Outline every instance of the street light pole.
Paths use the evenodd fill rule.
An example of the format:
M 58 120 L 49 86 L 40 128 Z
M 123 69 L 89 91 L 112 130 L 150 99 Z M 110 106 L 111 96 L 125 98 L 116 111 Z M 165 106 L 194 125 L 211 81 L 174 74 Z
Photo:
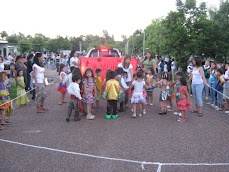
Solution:
M 145 29 L 144 31 L 143 44 L 143 57 L 145 53 Z

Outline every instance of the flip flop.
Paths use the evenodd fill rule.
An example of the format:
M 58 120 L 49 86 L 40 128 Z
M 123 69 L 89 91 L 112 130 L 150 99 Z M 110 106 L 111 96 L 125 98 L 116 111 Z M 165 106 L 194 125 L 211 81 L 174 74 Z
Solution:
M 198 113 L 198 116 L 201 117 L 203 116 L 203 113 Z
M 1 123 L 1 125 L 9 125 L 9 123 Z
M 0 130 L 3 130 L 2 126 L 1 128 L 0 126 Z
M 194 110 L 189 111 L 192 113 L 198 113 L 198 111 Z

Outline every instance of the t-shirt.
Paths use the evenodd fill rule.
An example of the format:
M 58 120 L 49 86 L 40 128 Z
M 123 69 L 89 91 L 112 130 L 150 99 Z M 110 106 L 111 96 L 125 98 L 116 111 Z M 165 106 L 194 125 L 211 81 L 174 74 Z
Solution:
M 173 61 L 171 63 L 171 69 L 174 70 L 176 69 L 176 63 L 177 62 Z
M 143 67 L 145 68 L 145 71 L 147 71 L 149 67 L 154 67 L 152 66 L 154 62 L 155 64 L 156 60 L 154 59 L 150 60 L 152 61 L 145 60 L 143 63 Z
M 4 71 L 4 63 L 0 63 L 0 72 Z
M 15 69 L 16 71 L 20 69 L 21 70 L 23 71 L 23 75 L 25 84 L 27 84 L 27 69 L 23 66 L 25 65 L 20 65 L 20 64 L 16 62 L 15 65 L 14 63 Z
M 210 76 L 209 69 L 210 71 L 210 66 L 206 67 L 207 66 L 203 65 L 203 68 L 206 80 L 207 78 L 208 80 Z
M 212 75 L 210 74 L 209 82 L 211 83 L 215 83 L 217 81 L 216 78 L 213 77 L 217 75 L 217 71 L 215 70 L 213 70 L 212 73 Z
M 8 59 L 10 62 L 10 63 L 14 63 L 14 58 L 10 55 L 9 54 Z
M 94 77 L 96 78 L 96 85 L 99 90 L 103 89 L 102 88 L 102 78 L 99 76 Z
M 118 66 L 119 67 L 123 68 L 124 71 L 123 76 L 124 80 L 126 83 L 131 81 L 131 69 L 134 67 L 130 64 L 128 68 L 124 68 L 122 64 L 123 63 L 119 63 Z
M 139 81 L 134 80 L 132 83 L 134 87 L 134 93 L 142 93 L 144 89 L 145 81 L 137 82 Z
M 73 64 L 74 60 L 77 64 L 79 60 L 77 57 L 71 57 L 70 60 L 70 67 L 74 66 L 74 67 L 78 68 L 80 66 Z
M 44 68 L 37 65 L 38 64 L 33 64 L 33 72 L 35 67 L 37 70 L 36 69 L 37 73 L 35 77 L 37 78 L 37 83 L 44 83 L 44 75 L 45 69 Z M 35 83 L 34 77 L 33 79 L 33 83 Z
M 110 100 L 118 100 L 118 95 L 120 92 L 120 86 L 118 81 L 114 79 L 110 79 L 110 80 L 106 82 L 106 86 L 105 91 L 107 94 L 107 99 Z

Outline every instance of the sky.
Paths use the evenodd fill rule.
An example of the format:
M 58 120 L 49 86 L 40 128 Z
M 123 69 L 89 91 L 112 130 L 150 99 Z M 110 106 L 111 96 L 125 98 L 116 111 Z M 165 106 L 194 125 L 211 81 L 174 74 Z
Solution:
M 20 32 L 26 35 L 30 35 L 34 36 L 35 33 L 40 33 L 50 38 L 54 38 L 58 35 L 71 37 L 73 36 L 77 37 L 81 35 L 87 35 L 89 34 L 102 36 L 102 31 L 107 30 L 110 35 L 114 35 L 115 40 L 121 40 L 121 35 L 129 36 L 134 33 L 135 30 L 140 29 L 145 29 L 151 22 L 154 19 L 166 17 L 169 12 L 176 10 L 176 0 L 97 0 L 5 0 L 1 2 L 1 16 L 0 32 L 5 31 L 9 34 L 17 33 Z M 207 3 L 207 8 L 219 7 L 220 0 L 197 0 L 197 4 L 203 1 Z

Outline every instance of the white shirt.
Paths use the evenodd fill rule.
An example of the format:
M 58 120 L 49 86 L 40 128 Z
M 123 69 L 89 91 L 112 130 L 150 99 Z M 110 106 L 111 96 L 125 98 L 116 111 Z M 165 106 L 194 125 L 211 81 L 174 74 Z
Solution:
M 37 83 L 44 83 L 44 75 L 45 69 L 44 68 L 37 65 L 38 64 L 33 64 L 33 72 L 35 67 L 37 69 L 37 73 L 35 77 L 37 78 Z M 34 77 L 33 79 L 33 83 L 35 83 Z
M 168 72 L 167 65 L 168 64 L 164 64 L 164 72 Z
M 66 82 L 69 82 L 70 85 L 72 82 L 72 73 L 70 73 L 70 74 L 66 76 L 63 82 L 64 85 Z
M 121 76 L 117 76 L 120 77 L 120 81 L 121 87 L 122 88 L 125 89 L 129 88 L 125 82 L 123 77 Z M 120 88 L 120 93 L 121 93 L 125 92 L 121 89 Z
M 176 69 L 176 62 L 174 61 L 172 61 L 171 65 L 171 69 Z
M 10 55 L 9 54 L 8 59 L 10 63 L 14 63 L 14 58 Z
M 79 84 L 74 82 L 73 82 L 67 87 L 67 91 L 69 95 L 73 95 L 79 99 L 80 101 L 82 98 L 80 94 L 80 91 Z
M 131 81 L 131 73 L 130 73 L 132 68 L 134 67 L 130 64 L 128 68 L 127 69 L 123 67 L 122 63 L 119 63 L 118 66 L 119 67 L 123 68 L 124 71 L 123 76 L 124 80 L 126 83 Z
M 198 69 L 194 71 L 194 69 L 192 73 L 193 77 L 192 80 L 192 84 L 202 84 L 203 83 L 203 79 L 201 73 L 200 72 L 200 68 L 198 68 Z
M 60 75 L 60 82 L 62 79 L 62 74 L 64 74 L 64 81 L 66 77 L 67 76 L 65 72 L 61 72 Z
M 4 71 L 4 63 L 0 63 L 0 72 Z
M 143 93 L 145 82 L 146 81 L 143 81 L 139 82 L 135 80 L 131 83 L 134 85 L 134 93 Z
M 77 64 L 79 60 L 77 57 L 71 57 L 70 62 L 70 67 L 74 66 L 75 67 L 77 68 L 80 67 L 72 63 L 75 61 Z

